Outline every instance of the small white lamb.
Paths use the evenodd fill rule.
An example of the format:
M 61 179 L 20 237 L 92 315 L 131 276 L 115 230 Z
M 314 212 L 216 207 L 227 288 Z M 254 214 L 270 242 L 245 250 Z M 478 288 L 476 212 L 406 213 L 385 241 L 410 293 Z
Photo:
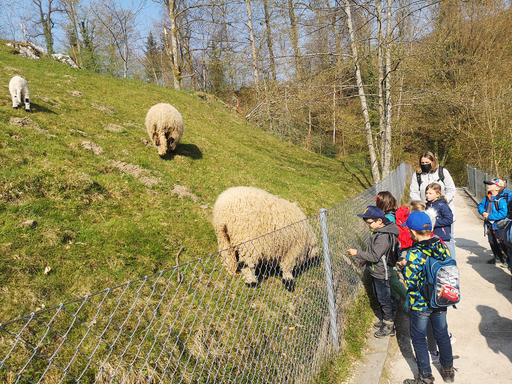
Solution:
M 30 105 L 29 92 L 26 81 L 23 77 L 19 76 L 14 76 L 11 80 L 9 84 L 9 91 L 10 91 L 13 103 L 13 108 L 17 109 L 20 103 L 25 102 L 25 110 L 30 113 Z

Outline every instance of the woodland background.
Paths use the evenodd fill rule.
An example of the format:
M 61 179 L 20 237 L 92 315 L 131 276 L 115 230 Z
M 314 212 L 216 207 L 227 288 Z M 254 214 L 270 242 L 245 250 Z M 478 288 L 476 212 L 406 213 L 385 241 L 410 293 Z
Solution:
M 66 53 L 75 58 L 81 69 L 173 88 L 212 95 L 234 111 L 267 131 L 324 156 L 355 161 L 372 169 L 374 181 L 386 176 L 395 165 L 404 160 L 416 165 L 419 153 L 430 148 L 450 171 L 458 184 L 464 183 L 466 163 L 505 178 L 511 174 L 512 116 L 511 76 L 512 72 L 512 11 L 508 1 L 428 1 L 380 0 L 370 1 L 332 0 L 303 1 L 289 0 L 162 0 L 150 3 L 113 0 L 24 0 L 20 2 L 0 0 L 0 38 L 40 44 L 47 53 Z M 150 27 L 142 27 L 150 18 Z

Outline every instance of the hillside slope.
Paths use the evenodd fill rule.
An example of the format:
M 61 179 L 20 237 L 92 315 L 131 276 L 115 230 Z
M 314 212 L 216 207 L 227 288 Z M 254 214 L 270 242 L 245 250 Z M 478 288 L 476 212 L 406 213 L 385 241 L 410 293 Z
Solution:
M 0 322 L 174 266 L 176 253 L 183 246 L 180 263 L 216 252 L 216 240 L 211 221 L 212 208 L 217 196 L 228 187 L 242 185 L 258 187 L 298 203 L 307 215 L 316 214 L 321 207 L 328 208 L 356 194 L 369 185 L 364 172 L 337 161 L 311 153 L 263 132 L 220 104 L 206 101 L 192 93 L 180 92 L 124 79 L 117 79 L 71 68 L 50 59 L 30 60 L 14 55 L 1 41 L 0 50 L 0 250 Z M 185 132 L 176 154 L 160 160 L 156 148 L 150 147 L 144 125 L 145 114 L 152 105 L 166 101 L 180 110 L 185 122 Z M 31 96 L 32 112 L 13 110 L 7 84 L 14 74 L 27 78 Z

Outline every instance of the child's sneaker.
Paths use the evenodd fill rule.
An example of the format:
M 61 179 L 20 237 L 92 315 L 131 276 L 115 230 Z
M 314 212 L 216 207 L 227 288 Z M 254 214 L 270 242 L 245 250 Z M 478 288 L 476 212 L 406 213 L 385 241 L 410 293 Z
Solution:
M 445 382 L 449 383 L 453 383 L 454 382 L 454 378 L 455 370 L 452 365 L 451 367 L 441 367 L 441 375 L 444 381 Z
M 373 335 L 377 338 L 382 338 L 387 336 L 391 336 L 391 337 L 395 336 L 395 331 L 394 322 L 384 321 L 379 331 L 378 331 Z
M 429 355 L 430 363 L 433 364 L 438 363 L 439 361 L 439 352 L 437 351 L 430 351 L 429 349 Z
M 432 384 L 435 382 L 435 378 L 432 376 L 428 377 L 424 377 L 419 374 L 417 378 L 415 379 L 410 379 L 404 380 L 403 384 Z

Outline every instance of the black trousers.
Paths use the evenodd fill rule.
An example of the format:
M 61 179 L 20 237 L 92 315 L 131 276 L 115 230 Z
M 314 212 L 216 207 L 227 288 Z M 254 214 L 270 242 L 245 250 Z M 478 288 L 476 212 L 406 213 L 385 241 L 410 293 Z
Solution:
M 496 259 L 503 263 L 506 261 L 507 248 L 506 247 L 503 243 L 499 241 L 494 230 L 490 227 L 488 227 L 488 240 L 492 251 L 495 258 Z

